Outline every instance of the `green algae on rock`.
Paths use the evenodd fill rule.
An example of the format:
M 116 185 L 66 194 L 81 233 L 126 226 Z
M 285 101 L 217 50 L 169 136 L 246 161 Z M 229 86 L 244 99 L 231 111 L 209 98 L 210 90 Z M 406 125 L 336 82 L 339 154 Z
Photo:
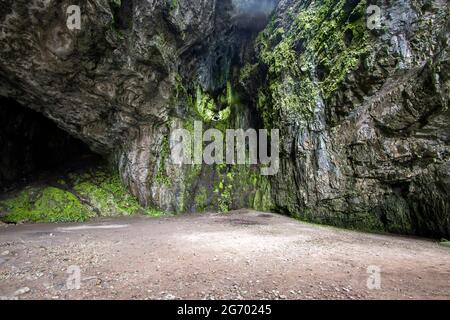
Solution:
M 141 214 L 149 216 L 160 216 L 165 214 L 161 211 L 153 208 L 143 208 L 135 198 L 122 183 L 118 175 L 105 168 L 98 168 L 87 171 L 69 174 L 65 179 L 60 179 L 57 183 L 66 189 L 50 186 L 38 186 L 28 187 L 4 200 L 0 201 L 1 220 L 9 223 L 28 222 L 83 222 L 95 217 L 118 216 L 127 216 L 135 214 Z
M 27 1 L 9 1 L 11 13 L 0 17 L 4 31 L 0 53 L 1 95 L 9 97 L 46 115 L 62 129 L 86 143 L 90 149 L 106 158 L 119 174 L 112 180 L 101 181 L 91 175 L 66 186 L 88 209 L 110 215 L 130 214 L 153 206 L 172 213 L 214 210 L 221 211 L 250 207 L 272 210 L 306 220 L 358 229 L 437 237 L 450 237 L 449 202 L 449 112 L 448 5 L 442 0 L 367 1 L 363 0 L 266 0 L 197 1 L 193 0 L 116 1 L 94 0 L 85 13 L 84 28 L 76 33 L 64 33 L 65 20 L 56 1 L 51 0 L 38 7 Z M 192 130 L 195 121 L 203 121 L 206 128 L 231 129 L 280 129 L 280 173 L 265 179 L 254 177 L 254 168 L 204 165 L 176 166 L 170 160 L 169 131 L 180 128 Z M 383 27 L 377 30 L 368 29 L 366 11 L 371 3 L 381 8 Z M 130 190 L 137 202 L 127 196 L 125 190 Z
M 74 194 L 55 187 L 47 187 L 42 189 L 36 188 L 27 188 L 18 195 L 10 199 L 0 202 L 0 209 L 6 211 L 6 214 L 2 220 L 9 223 L 26 222 L 80 222 L 88 220 L 96 215 L 93 211 L 86 207 L 82 203 Z

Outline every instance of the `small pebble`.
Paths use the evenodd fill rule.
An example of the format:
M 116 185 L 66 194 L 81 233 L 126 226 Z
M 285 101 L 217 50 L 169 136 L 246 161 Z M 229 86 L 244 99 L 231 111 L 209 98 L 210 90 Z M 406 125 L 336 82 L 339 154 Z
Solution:
M 21 288 L 16 291 L 15 290 L 14 296 L 19 296 L 27 293 L 31 291 L 30 290 L 28 287 L 25 287 Z

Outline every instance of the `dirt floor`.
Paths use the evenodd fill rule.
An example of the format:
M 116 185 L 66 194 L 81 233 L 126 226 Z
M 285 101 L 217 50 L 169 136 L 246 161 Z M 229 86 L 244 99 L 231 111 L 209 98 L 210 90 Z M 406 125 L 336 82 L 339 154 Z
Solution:
M 101 220 L 84 224 L 49 224 L 9 226 L 0 225 L 0 299 L 386 299 L 450 299 L 450 249 L 428 240 L 382 235 L 367 234 L 302 223 L 284 216 L 241 210 L 227 215 L 209 214 L 162 218 L 139 217 Z M 80 270 L 80 286 L 77 290 L 76 271 Z

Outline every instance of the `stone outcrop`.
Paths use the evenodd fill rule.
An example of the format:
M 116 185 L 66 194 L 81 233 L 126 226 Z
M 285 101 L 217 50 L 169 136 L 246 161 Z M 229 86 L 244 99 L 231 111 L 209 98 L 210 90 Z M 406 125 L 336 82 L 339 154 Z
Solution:
M 381 27 L 371 31 L 367 26 L 366 1 L 337 1 L 281 1 L 270 26 L 262 34 L 257 44 L 259 53 L 253 77 L 245 79 L 244 83 L 253 82 L 260 77 L 259 100 L 255 102 L 264 115 L 268 126 L 280 127 L 283 131 L 282 173 L 272 179 L 273 197 L 279 211 L 297 215 L 304 219 L 348 227 L 432 236 L 446 236 L 450 233 L 449 214 L 449 130 L 450 120 L 448 106 L 448 19 L 447 4 L 442 1 L 374 1 L 381 9 Z
M 273 6 L 273 0 L 260 2 L 252 0 L 226 1 L 192 0 L 118 1 L 97 0 L 79 3 L 81 10 L 81 30 L 69 30 L 66 25 L 68 15 L 66 9 L 74 3 L 70 1 L 7 1 L 1 10 L 0 95 L 13 98 L 22 104 L 41 112 L 63 129 L 88 144 L 92 150 L 108 158 L 120 171 L 123 180 L 145 206 L 156 206 L 175 212 L 204 210 L 208 207 L 226 210 L 243 206 L 253 206 L 255 199 L 267 199 L 268 182 L 262 181 L 266 195 L 262 196 L 256 186 L 262 178 L 256 177 L 252 168 L 187 167 L 181 168 L 172 165 L 168 156 L 168 134 L 174 126 L 190 127 L 195 120 L 200 120 L 211 126 L 213 122 L 210 116 L 202 114 L 204 105 L 217 110 L 231 108 L 236 111 L 218 124 L 225 128 L 235 125 L 250 127 L 253 121 L 251 111 L 235 105 L 219 106 L 218 98 L 223 98 L 227 90 L 232 94 L 232 69 L 238 67 L 246 52 L 257 30 L 239 24 L 243 16 L 267 17 Z M 234 174 L 229 171 L 243 172 L 238 187 L 232 187 Z M 243 178 L 251 184 L 246 189 Z M 231 190 L 239 190 L 234 197 Z M 254 10 L 255 5 L 261 9 Z
M 0 13 L 0 96 L 11 98 L 43 114 L 69 133 L 109 160 L 120 173 L 122 180 L 144 206 L 155 206 L 171 212 L 222 210 L 245 207 L 278 211 L 316 222 L 373 230 L 441 237 L 450 236 L 449 186 L 448 35 L 448 12 L 446 0 L 367 1 L 349 0 L 300 1 L 296 0 L 166 0 L 134 1 L 130 0 L 46 1 L 5 0 Z M 278 175 L 268 178 L 260 176 L 255 166 L 197 165 L 179 167 L 170 162 L 169 131 L 181 127 L 191 130 L 195 120 L 203 121 L 205 128 L 279 128 L 281 132 L 281 169 Z M 68 5 L 79 4 L 82 13 L 81 30 L 69 30 L 66 25 Z M 371 30 L 366 10 L 371 3 L 381 8 L 381 27 Z

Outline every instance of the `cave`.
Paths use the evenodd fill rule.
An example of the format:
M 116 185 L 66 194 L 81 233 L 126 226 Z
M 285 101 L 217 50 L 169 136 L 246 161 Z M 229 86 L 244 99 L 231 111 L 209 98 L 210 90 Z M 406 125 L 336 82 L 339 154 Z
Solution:
M 449 19 L 447 2 L 439 0 L 370 1 L 352 0 L 150 0 L 31 1 L 5 0 L 0 15 L 0 300 L 38 299 L 71 300 L 86 299 L 199 300 L 424 299 L 450 299 L 450 196 Z M 241 304 L 222 310 L 211 304 L 211 314 L 282 316 L 271 301 L 257 310 Z M 193 316 L 189 302 L 176 314 Z M 195 315 L 209 318 L 207 309 L 198 308 Z M 82 22 L 74 29 L 70 19 Z
M 40 179 L 45 179 L 61 174 L 70 169 L 99 161 L 100 157 L 91 151 L 87 145 L 58 127 L 55 123 L 40 113 L 20 104 L 16 100 L 0 96 L 0 191 L 4 193 L 25 185 L 36 182 Z

